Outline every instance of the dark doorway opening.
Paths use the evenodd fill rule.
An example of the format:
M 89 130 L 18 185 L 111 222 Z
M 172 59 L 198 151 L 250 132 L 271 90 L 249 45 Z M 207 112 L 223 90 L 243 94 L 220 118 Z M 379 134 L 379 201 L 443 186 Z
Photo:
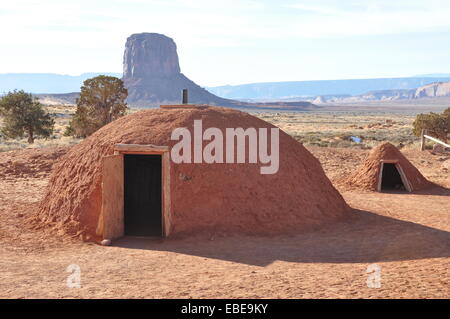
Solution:
M 162 174 L 162 162 L 161 155 L 138 155 L 124 154 L 124 231 L 125 235 L 134 236 L 162 236 Z
M 382 180 L 381 186 L 381 190 L 395 190 L 406 191 L 406 189 L 404 185 L 400 174 L 396 166 L 396 164 L 392 163 L 383 163 Z

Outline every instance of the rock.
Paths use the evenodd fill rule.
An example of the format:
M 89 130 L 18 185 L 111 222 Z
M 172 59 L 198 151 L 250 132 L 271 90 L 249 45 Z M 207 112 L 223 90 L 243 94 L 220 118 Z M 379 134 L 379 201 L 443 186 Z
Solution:
M 92 236 L 90 234 L 86 233 L 81 233 L 79 236 L 80 240 L 84 242 L 88 242 L 92 240 Z
M 321 104 L 326 102 L 325 98 L 321 96 L 317 96 L 313 101 L 312 103 L 317 104 Z
M 180 74 L 180 68 L 175 43 L 172 39 L 161 34 L 153 33 L 142 33 L 132 35 L 127 39 L 124 56 L 123 75 L 124 78 L 135 78 L 170 77 Z
M 414 96 L 415 98 L 432 97 L 443 97 L 450 96 L 450 82 L 435 82 L 437 83 L 433 83 L 417 88 Z
M 443 162 L 442 167 L 444 170 L 450 170 L 450 160 L 445 160 L 447 161 Z
M 105 239 L 101 241 L 101 245 L 106 246 L 110 246 L 112 243 L 113 242 L 109 239 Z
M 438 153 L 442 153 L 446 150 L 445 149 L 442 145 L 436 143 L 436 144 L 433 145 L 433 152 Z
M 155 33 L 142 33 L 130 35 L 126 42 L 123 63 L 123 79 L 128 91 L 128 97 L 127 102 L 132 105 L 139 106 L 158 106 L 161 104 L 181 104 L 182 89 L 188 89 L 189 93 L 189 103 L 206 104 L 229 106 L 234 105 L 234 101 L 221 98 L 214 95 L 199 86 L 182 74 L 180 69 L 176 45 L 173 39 L 161 34 Z

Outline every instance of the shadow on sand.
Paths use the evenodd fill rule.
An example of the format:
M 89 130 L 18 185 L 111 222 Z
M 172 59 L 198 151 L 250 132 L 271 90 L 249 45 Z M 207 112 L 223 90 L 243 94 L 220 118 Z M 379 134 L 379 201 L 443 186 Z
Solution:
M 439 185 L 433 184 L 433 186 L 429 188 L 423 190 L 417 191 L 409 192 L 405 190 L 382 190 L 381 193 L 390 194 L 408 195 L 412 195 L 443 196 L 450 196 L 450 189 L 443 187 Z
M 317 231 L 288 236 L 266 237 L 249 237 L 243 236 L 223 238 L 218 238 L 212 241 L 205 239 L 158 239 L 125 237 L 115 242 L 114 246 L 132 249 L 175 252 L 190 255 L 259 266 L 265 266 L 277 260 L 300 263 L 369 263 L 445 257 L 450 257 L 450 233 L 411 222 L 399 220 L 360 210 L 353 210 L 353 216 L 349 221 L 341 222 L 327 226 Z

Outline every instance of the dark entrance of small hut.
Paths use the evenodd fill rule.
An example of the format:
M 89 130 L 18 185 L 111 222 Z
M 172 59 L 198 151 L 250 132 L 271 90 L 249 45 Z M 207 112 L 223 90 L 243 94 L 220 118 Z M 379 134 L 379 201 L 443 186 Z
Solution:
M 382 177 L 381 186 L 381 190 L 388 191 L 406 191 L 406 188 L 404 184 L 396 163 L 383 163 L 382 168 L 382 174 L 381 179 Z
M 146 155 L 124 154 L 124 234 L 130 236 L 163 236 L 162 225 L 162 160 L 161 155 Z

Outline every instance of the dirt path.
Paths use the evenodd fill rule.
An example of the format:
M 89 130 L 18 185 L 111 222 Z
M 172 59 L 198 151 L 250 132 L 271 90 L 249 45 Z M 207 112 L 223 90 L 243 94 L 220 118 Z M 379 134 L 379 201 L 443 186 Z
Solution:
M 0 184 L 0 297 L 5 298 L 103 298 L 185 298 L 189 297 L 274 298 L 433 298 L 450 298 L 450 190 L 441 188 L 417 194 L 392 194 L 343 192 L 344 197 L 355 210 L 352 220 L 324 227 L 319 231 L 292 236 L 264 237 L 240 237 L 205 239 L 163 240 L 126 238 L 117 242 L 114 247 L 104 247 L 62 237 L 55 237 L 41 231 L 24 230 L 22 214 L 32 214 L 34 203 L 39 200 L 47 181 L 45 177 L 26 177 L 14 178 L 7 176 Z M 328 175 L 335 179 L 349 169 L 348 164 L 338 166 L 346 156 L 346 150 L 312 150 L 321 160 Z M 433 160 L 431 165 L 424 163 L 419 168 L 428 177 L 436 175 L 435 181 L 445 184 L 449 176 L 436 171 L 440 161 Z M 367 288 L 367 266 L 377 264 L 381 271 L 381 288 Z M 65 283 L 70 273 L 65 270 L 72 264 L 79 265 L 81 272 L 81 288 L 68 288 Z M 425 154 L 423 159 L 413 157 L 413 161 L 429 160 Z

